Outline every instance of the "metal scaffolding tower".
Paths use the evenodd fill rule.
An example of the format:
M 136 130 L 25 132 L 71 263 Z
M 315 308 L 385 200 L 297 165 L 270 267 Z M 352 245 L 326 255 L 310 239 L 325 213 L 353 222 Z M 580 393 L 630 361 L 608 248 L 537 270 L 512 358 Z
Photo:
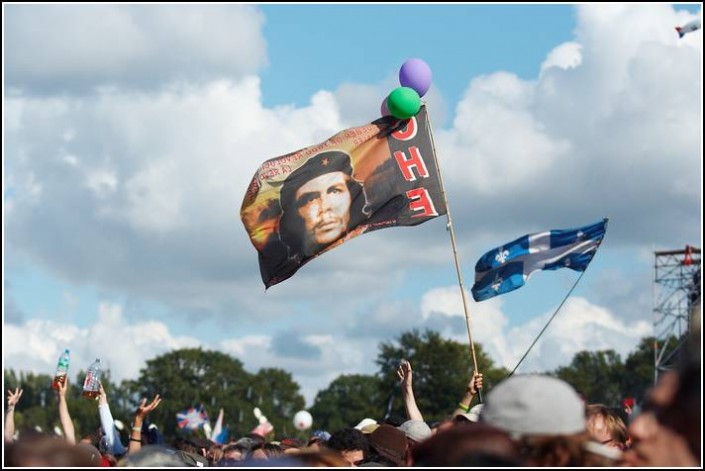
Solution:
M 677 364 L 679 355 L 687 339 L 694 312 L 699 312 L 701 301 L 700 295 L 701 287 L 700 273 L 701 267 L 701 249 L 690 246 L 686 246 L 685 250 L 676 250 L 655 252 L 654 319 L 655 349 L 655 382 L 660 372 L 672 369 Z

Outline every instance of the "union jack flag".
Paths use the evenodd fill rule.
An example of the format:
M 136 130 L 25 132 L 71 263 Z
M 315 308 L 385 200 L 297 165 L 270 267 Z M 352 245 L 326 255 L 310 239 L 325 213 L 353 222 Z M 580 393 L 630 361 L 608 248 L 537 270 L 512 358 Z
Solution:
M 209 418 L 207 413 L 201 404 L 200 405 L 196 407 L 191 407 L 186 410 L 176 414 L 177 424 L 179 428 L 184 429 L 196 430 L 208 423 L 209 425 Z

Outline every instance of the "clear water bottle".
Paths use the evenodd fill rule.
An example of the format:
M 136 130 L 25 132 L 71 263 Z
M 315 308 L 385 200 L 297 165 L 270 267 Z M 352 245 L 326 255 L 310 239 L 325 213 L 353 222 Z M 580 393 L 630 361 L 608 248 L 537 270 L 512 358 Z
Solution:
M 60 385 L 64 385 L 67 377 L 69 366 L 69 356 L 70 352 L 68 348 L 63 353 L 59 358 L 57 365 L 55 376 L 52 383 L 52 389 L 59 390 Z
M 98 357 L 89 367 L 87 372 L 83 387 L 82 395 L 92 399 L 97 399 L 100 395 L 100 390 L 99 383 L 101 379 L 102 369 L 100 360 Z

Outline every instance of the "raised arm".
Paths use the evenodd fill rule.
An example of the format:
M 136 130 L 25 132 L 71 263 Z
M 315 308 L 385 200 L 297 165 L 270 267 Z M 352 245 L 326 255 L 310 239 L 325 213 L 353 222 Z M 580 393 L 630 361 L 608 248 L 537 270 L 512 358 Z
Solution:
M 423 421 L 423 417 L 417 405 L 413 391 L 412 376 L 412 368 L 410 362 L 403 359 L 397 371 L 400 382 L 402 394 L 407 414 L 408 420 L 418 420 Z
M 23 393 L 23 389 L 16 388 L 14 392 L 10 389 L 8 390 L 7 403 L 4 437 L 5 437 L 5 442 L 12 442 L 14 437 L 15 429 L 14 414 L 16 406 Z
M 136 412 L 130 435 L 130 441 L 128 447 L 128 454 L 133 454 L 140 450 L 142 442 L 141 438 L 142 425 L 145 418 L 148 414 L 158 406 L 161 401 L 161 397 L 157 394 L 151 403 L 147 405 L 146 403 L 147 399 L 143 398 Z
M 59 416 L 63 431 L 66 439 L 69 444 L 76 444 L 75 433 L 74 426 L 69 413 L 66 398 L 69 385 L 68 374 L 65 380 L 57 383 L 58 385 L 57 395 Z
M 108 404 L 107 395 L 101 382 L 99 382 L 99 387 L 100 393 L 98 406 L 101 425 L 105 434 L 107 442 L 107 449 L 114 455 L 119 456 L 125 454 L 127 450 L 121 442 L 119 435 L 114 425 L 114 421 Z
M 466 413 L 470 410 L 470 406 L 474 397 L 482 388 L 483 374 L 473 371 L 473 374 L 468 384 L 464 395 L 453 413 L 453 417 L 461 414 Z

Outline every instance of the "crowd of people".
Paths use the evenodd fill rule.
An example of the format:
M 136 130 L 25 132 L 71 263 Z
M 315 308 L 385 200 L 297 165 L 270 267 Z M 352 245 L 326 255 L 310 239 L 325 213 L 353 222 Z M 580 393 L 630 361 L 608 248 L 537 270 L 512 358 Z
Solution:
M 160 404 L 159 394 L 150 401 L 143 399 L 137 408 L 131 425 L 127 447 L 123 444 L 110 411 L 106 393 L 101 384 L 98 405 L 100 426 L 95 433 L 77 440 L 66 400 L 67 381 L 60 383 L 57 391 L 60 422 L 64 438 L 43 434 L 15 433 L 14 410 L 22 395 L 22 388 L 8 389 L 5 428 L 4 465 L 16 467 L 69 467 L 92 466 L 179 467 L 233 466 L 282 467 L 344 466 L 419 467 L 580 467 L 615 466 L 701 467 L 701 341 L 692 336 L 678 368 L 661 374 L 638 413 L 624 417 L 613 408 L 600 404 L 589 404 L 566 382 L 546 375 L 514 375 L 502 381 L 487 393 L 484 402 L 471 406 L 483 387 L 483 374 L 474 372 L 456 408 L 443 420 L 429 427 L 417 405 L 413 389 L 413 370 L 409 361 L 403 361 L 397 371 L 407 416 L 405 420 L 364 418 L 358 423 L 336 431 L 315 430 L 306 441 L 293 437 L 275 437 L 270 428 L 257 427 L 250 433 L 223 445 L 199 438 L 179 438 L 168 446 L 146 418 Z

